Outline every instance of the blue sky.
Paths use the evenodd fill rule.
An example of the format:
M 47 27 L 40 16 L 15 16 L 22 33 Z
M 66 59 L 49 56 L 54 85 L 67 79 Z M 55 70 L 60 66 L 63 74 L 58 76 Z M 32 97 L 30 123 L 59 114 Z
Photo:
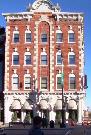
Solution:
M 88 86 L 86 98 L 86 105 L 90 107 L 91 109 L 91 102 L 90 97 L 91 99 L 91 81 L 90 83 L 91 79 L 91 58 L 90 60 L 91 56 L 91 0 L 75 0 L 77 1 L 71 0 L 51 0 L 51 2 L 55 4 L 56 3 L 58 2 L 60 6 L 62 11 L 65 12 L 69 11 L 72 12 L 83 12 L 84 14 L 84 35 L 85 51 L 85 73 L 87 74 L 88 78 Z M 31 4 L 35 1 L 33 0 L 0 0 L 0 24 L 1 26 L 5 26 L 5 21 L 4 17 L 2 17 L 1 13 L 12 12 L 20 12 L 25 11 L 27 6 L 28 6 L 28 3 L 32 3 Z

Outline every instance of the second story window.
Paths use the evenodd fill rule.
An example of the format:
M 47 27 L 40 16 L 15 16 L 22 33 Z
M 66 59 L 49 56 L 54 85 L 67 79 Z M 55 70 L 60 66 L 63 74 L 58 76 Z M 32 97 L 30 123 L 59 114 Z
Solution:
M 31 77 L 26 75 L 24 78 L 24 88 L 27 89 L 31 89 Z
M 12 89 L 15 90 L 19 89 L 19 78 L 17 74 L 13 74 L 12 77 Z
M 46 33 L 42 33 L 41 36 L 41 42 L 46 43 L 47 41 L 47 34 Z
M 62 89 L 62 85 L 61 82 L 62 78 L 59 76 L 57 76 L 57 89 Z
M 74 74 L 70 74 L 69 77 L 69 89 L 76 89 L 76 78 Z
M 41 89 L 47 89 L 47 77 L 41 77 Z
M 13 54 L 13 65 L 19 65 L 19 55 L 17 55 Z

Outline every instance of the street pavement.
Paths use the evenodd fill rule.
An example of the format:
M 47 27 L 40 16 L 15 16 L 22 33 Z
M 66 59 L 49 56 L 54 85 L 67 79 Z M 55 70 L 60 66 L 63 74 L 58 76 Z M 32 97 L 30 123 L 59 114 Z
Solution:
M 74 126 L 76 127 L 62 128 L 45 128 L 43 129 L 42 127 L 42 131 L 43 130 L 45 135 L 91 135 L 91 126 L 87 127 L 79 126 Z M 28 132 L 30 127 L 28 126 L 24 128 L 23 126 L 14 126 L 16 127 L 12 127 L 8 128 L 10 127 L 6 127 L 2 130 L 4 130 L 1 134 L 0 132 L 0 135 L 2 135 L 2 133 L 6 133 L 6 135 L 28 135 Z

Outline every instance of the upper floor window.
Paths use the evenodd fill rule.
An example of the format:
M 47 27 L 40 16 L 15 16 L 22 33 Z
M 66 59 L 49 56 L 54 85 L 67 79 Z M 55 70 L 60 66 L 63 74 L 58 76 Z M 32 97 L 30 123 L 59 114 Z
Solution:
M 31 89 L 31 76 L 28 74 L 27 73 L 24 77 L 24 89 Z
M 71 30 L 69 30 L 68 33 L 68 42 L 71 43 L 75 42 L 75 33 Z
M 69 52 L 68 56 L 69 60 L 69 64 L 71 65 L 75 65 L 75 53 L 73 52 Z
M 19 89 L 19 78 L 17 74 L 13 74 L 12 77 L 12 89 L 16 90 Z
M 41 42 L 46 43 L 47 41 L 47 34 L 46 33 L 42 33 L 41 36 Z
M 41 89 L 47 89 L 47 77 L 41 77 Z
M 13 63 L 11 64 L 15 65 L 19 65 L 19 54 L 16 52 L 14 52 L 12 56 L 13 56 L 12 60 L 13 58 Z
M 63 34 L 61 30 L 57 30 L 56 33 L 56 42 L 58 43 L 63 42 Z
M 13 34 L 13 41 L 14 43 L 18 43 L 19 41 L 19 31 L 14 31 Z
M 69 89 L 76 89 L 76 78 L 74 74 L 69 74 Z
M 31 53 L 30 52 L 26 52 L 25 55 L 24 61 L 25 60 L 24 64 L 27 65 L 31 65 Z
M 25 33 L 25 41 L 26 43 L 30 43 L 31 41 L 31 31 L 28 32 L 27 30 Z
M 62 55 L 60 49 L 56 54 L 56 63 L 57 65 L 61 65 L 62 63 Z
M 47 56 L 46 52 L 41 52 L 41 65 L 47 65 Z

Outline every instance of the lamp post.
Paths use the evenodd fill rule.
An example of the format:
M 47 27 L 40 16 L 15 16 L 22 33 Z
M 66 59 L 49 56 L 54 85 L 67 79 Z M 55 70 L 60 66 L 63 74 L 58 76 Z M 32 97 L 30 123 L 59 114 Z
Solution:
M 64 78 L 63 65 L 63 57 L 61 53 L 62 66 L 61 75 L 61 82 L 62 94 L 62 127 L 65 127 L 65 109 L 64 106 L 65 108 L 64 103 Z

